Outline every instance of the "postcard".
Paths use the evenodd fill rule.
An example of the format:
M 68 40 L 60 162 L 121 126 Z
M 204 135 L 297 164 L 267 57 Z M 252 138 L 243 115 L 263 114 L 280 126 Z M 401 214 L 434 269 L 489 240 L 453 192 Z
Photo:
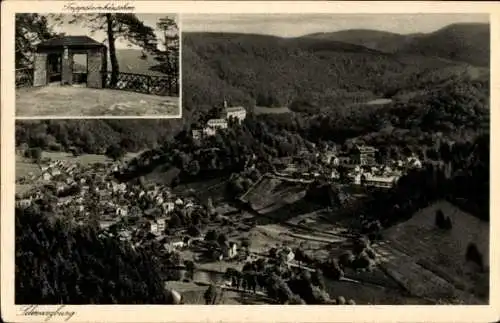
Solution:
M 495 207 L 495 153 L 491 148 L 500 96 L 500 5 L 496 3 L 455 2 L 209 1 L 6 1 L 2 3 L 1 214 L 1 312 L 7 322 L 321 322 L 369 321 L 392 322 L 487 322 L 500 320 L 497 249 Z

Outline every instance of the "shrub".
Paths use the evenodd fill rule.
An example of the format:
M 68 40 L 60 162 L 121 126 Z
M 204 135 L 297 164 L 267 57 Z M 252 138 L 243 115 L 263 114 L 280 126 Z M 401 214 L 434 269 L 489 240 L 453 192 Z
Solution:
M 344 297 L 342 296 L 338 296 L 337 299 L 337 304 L 340 305 L 345 305 L 346 303 L 346 301 Z
M 452 225 L 451 218 L 448 216 L 445 217 L 444 225 L 444 229 L 450 230 L 451 228 L 452 230 Z
M 441 229 L 449 230 L 452 228 L 452 224 L 451 219 L 448 215 L 447 217 L 440 209 L 436 211 L 435 222 L 437 227 Z
M 362 236 L 354 240 L 353 250 L 355 254 L 358 254 L 362 252 L 362 251 L 370 246 L 370 241 L 367 236 Z
M 287 302 L 287 304 L 292 305 L 304 305 L 306 304 L 304 300 L 302 299 L 298 295 L 294 294 Z
M 472 262 L 476 264 L 480 267 L 481 270 L 484 270 L 484 264 L 483 257 L 481 253 L 478 249 L 475 243 L 469 243 L 467 248 L 466 255 L 466 261 L 468 261 Z
M 369 247 L 364 250 L 369 258 L 374 259 L 376 259 L 376 254 L 374 250 L 371 248 Z
M 355 258 L 352 252 L 348 251 L 339 256 L 338 263 L 341 268 L 345 268 L 350 266 L 354 260 Z
M 436 211 L 435 216 L 435 223 L 437 227 L 442 228 L 444 224 L 444 220 L 445 218 L 444 214 L 441 209 L 440 209 Z
M 368 255 L 364 252 L 363 252 L 353 261 L 352 266 L 355 269 L 363 269 L 368 268 L 372 265 L 372 261 Z

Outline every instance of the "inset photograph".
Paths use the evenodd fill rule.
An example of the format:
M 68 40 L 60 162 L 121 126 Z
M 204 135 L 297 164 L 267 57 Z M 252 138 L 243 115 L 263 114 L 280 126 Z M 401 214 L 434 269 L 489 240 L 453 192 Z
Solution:
M 178 18 L 176 14 L 139 14 L 117 13 L 81 14 L 45 14 L 17 13 L 15 25 L 15 54 L 16 118 L 115 117 L 180 117 L 179 42 Z

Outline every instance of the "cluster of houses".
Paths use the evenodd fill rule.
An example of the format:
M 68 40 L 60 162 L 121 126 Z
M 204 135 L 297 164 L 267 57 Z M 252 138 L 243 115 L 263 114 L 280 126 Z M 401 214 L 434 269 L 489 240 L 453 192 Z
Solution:
M 54 207 L 54 215 L 69 218 L 77 225 L 87 223 L 89 218 L 97 219 L 102 235 L 110 236 L 128 242 L 135 248 L 145 242 L 155 240 L 163 246 L 169 252 L 189 247 L 194 243 L 203 243 L 204 237 L 187 238 L 174 234 L 166 234 L 169 221 L 175 211 L 182 211 L 188 213 L 203 207 L 194 198 L 174 196 L 168 187 L 152 184 L 144 186 L 116 182 L 111 171 L 118 170 L 118 165 L 94 164 L 85 167 L 79 164 L 63 161 L 55 161 L 43 167 L 41 187 L 35 188 L 25 196 L 16 198 L 16 207 L 27 208 L 32 205 L 35 201 L 50 198 Z M 215 260 L 228 259 L 234 259 L 238 254 L 238 244 L 233 242 L 227 242 L 212 250 L 211 258 Z M 52 185 L 56 187 L 55 196 L 44 189 L 44 185 Z M 56 194 L 62 192 L 72 187 L 79 188 L 61 197 Z
M 228 107 L 227 102 L 228 101 L 224 101 L 224 114 L 221 118 L 208 120 L 205 128 L 201 129 L 196 129 L 192 131 L 192 135 L 194 139 L 199 139 L 205 136 L 205 137 L 214 136 L 218 129 L 226 129 L 228 126 L 228 120 L 231 119 L 237 120 L 238 122 L 242 122 L 246 117 L 247 113 L 244 107 L 236 106 L 238 107 Z
M 315 157 L 319 159 L 322 165 L 331 166 L 327 168 L 322 168 L 317 165 L 311 165 L 311 167 L 303 167 L 292 162 L 289 158 L 284 164 L 282 160 L 279 164 L 286 166 L 276 174 L 286 176 L 299 177 L 307 180 L 311 180 L 315 178 L 323 178 L 335 180 L 340 178 L 339 167 L 345 167 L 347 170 L 347 177 L 356 185 L 362 185 L 383 188 L 391 188 L 405 172 L 410 169 L 422 167 L 422 162 L 415 155 L 408 157 L 404 160 L 392 160 L 380 166 L 376 161 L 376 155 L 377 149 L 373 147 L 360 145 L 353 148 L 349 154 L 339 154 L 333 151 L 329 151 L 322 153 L 316 153 Z

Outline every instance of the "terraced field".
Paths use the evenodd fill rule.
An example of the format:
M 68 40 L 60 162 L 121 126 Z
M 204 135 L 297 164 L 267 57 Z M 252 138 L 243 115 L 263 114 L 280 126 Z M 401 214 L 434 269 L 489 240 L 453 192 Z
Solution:
M 446 201 L 441 201 L 420 211 L 409 220 L 386 230 L 384 234 L 385 241 L 373 247 L 379 256 L 380 265 L 394 278 L 413 294 L 438 299 L 456 300 L 468 304 L 479 304 L 484 303 L 488 296 L 488 269 L 483 274 L 465 260 L 466 249 L 469 242 L 475 243 L 484 257 L 486 267 L 489 266 L 488 248 L 489 234 L 489 225 L 462 211 Z M 453 228 L 449 231 L 443 231 L 437 228 L 434 223 L 435 211 L 439 209 L 452 218 Z
M 247 203 L 257 212 L 263 214 L 269 213 L 279 209 L 284 206 L 298 201 L 304 197 L 306 192 L 305 187 L 302 183 L 290 183 L 280 179 L 269 176 L 263 176 L 248 192 L 241 197 L 241 200 Z

